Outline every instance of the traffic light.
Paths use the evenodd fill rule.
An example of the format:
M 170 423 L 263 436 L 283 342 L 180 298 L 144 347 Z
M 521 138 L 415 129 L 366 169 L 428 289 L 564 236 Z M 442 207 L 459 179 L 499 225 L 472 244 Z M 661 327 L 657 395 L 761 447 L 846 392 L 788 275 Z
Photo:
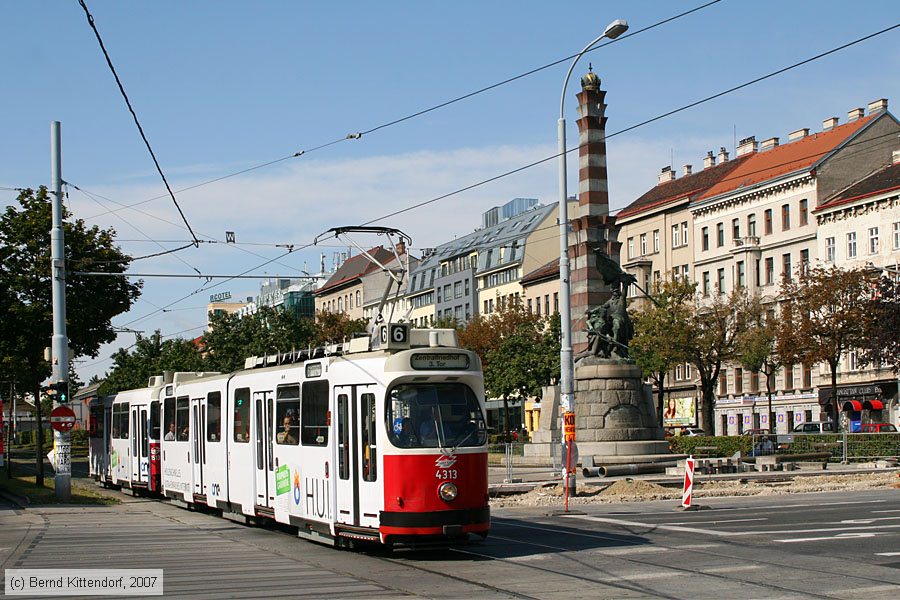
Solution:
M 70 402 L 69 391 L 69 386 L 67 381 L 58 381 L 41 388 L 41 392 L 48 398 L 54 402 L 61 404 L 66 404 Z

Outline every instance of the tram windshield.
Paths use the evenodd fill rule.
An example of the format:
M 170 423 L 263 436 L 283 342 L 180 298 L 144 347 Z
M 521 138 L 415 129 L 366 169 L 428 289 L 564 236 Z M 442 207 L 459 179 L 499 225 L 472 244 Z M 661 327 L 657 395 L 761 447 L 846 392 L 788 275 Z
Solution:
M 432 383 L 428 384 L 405 384 L 396 386 L 390 391 L 386 405 L 386 424 L 391 442 L 395 446 L 403 448 L 447 448 L 481 446 L 486 442 L 486 429 L 483 415 L 476 396 L 468 386 L 460 383 Z

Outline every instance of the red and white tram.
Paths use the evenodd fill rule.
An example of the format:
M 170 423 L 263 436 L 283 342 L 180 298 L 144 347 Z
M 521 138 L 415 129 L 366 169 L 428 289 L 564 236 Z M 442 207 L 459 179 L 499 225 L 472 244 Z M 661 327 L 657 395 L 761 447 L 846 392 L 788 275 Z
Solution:
M 91 442 L 91 473 L 99 482 L 157 493 L 180 502 L 221 510 L 224 516 L 249 521 L 268 519 L 297 527 L 300 536 L 343 546 L 362 541 L 396 544 L 463 538 L 470 533 L 486 536 L 490 527 L 483 376 L 478 355 L 458 347 L 454 330 L 410 329 L 407 323 L 378 325 L 373 335 L 309 355 L 292 354 L 249 359 L 245 369 L 231 374 L 177 373 L 151 379 L 149 388 L 128 391 L 98 401 L 92 412 L 101 434 Z

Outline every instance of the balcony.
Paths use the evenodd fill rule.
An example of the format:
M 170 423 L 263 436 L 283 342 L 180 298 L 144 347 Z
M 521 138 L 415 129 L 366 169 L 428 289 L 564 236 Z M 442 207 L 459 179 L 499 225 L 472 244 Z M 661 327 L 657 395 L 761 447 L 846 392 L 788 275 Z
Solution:
M 733 254 L 737 254 L 743 252 L 749 252 L 751 251 L 760 252 L 760 237 L 756 236 L 746 236 L 733 239 L 733 245 L 730 251 Z

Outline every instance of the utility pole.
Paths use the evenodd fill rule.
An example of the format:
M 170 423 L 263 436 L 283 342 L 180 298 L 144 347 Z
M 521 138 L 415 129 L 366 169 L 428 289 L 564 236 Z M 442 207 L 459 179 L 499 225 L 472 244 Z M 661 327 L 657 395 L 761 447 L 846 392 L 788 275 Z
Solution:
M 52 383 L 68 382 L 69 375 L 68 344 L 66 329 L 65 274 L 64 236 L 62 214 L 62 187 L 60 122 L 54 120 L 51 124 L 51 169 L 52 201 L 51 250 L 53 333 L 51 347 Z M 56 459 L 55 492 L 58 499 L 66 501 L 71 498 L 71 487 L 70 432 L 54 430 L 55 455 Z M 65 401 L 69 400 L 67 393 Z

